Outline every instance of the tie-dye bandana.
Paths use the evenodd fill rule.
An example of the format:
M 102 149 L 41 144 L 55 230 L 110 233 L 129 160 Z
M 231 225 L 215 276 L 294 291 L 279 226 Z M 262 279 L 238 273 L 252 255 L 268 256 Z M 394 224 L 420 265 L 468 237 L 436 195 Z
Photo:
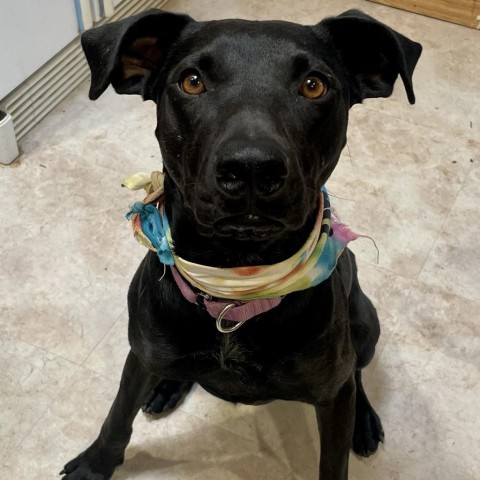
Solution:
M 144 188 L 148 194 L 143 202 L 135 202 L 126 216 L 132 223 L 134 235 L 138 241 L 151 250 L 156 252 L 161 262 L 166 265 L 174 265 L 184 278 L 193 286 L 213 297 L 246 301 L 255 299 L 280 297 L 292 292 L 309 288 L 318 285 L 329 277 L 334 269 L 339 257 L 348 243 L 360 236 L 341 223 L 331 209 L 329 197 L 324 186 L 319 196 L 319 210 L 314 228 L 302 248 L 289 258 L 279 263 L 267 265 L 226 268 L 219 268 L 192 263 L 175 255 L 168 220 L 163 208 L 163 173 L 154 171 L 151 175 L 140 173 L 128 178 L 122 185 L 133 190 Z

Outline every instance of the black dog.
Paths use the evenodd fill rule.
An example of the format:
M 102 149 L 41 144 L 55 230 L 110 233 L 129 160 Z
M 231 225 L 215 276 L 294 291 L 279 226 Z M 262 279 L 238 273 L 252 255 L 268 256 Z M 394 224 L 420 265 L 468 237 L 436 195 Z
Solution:
M 286 22 L 254 22 L 239 20 L 197 22 L 187 16 L 154 10 L 86 32 L 81 40 L 93 75 L 89 97 L 95 101 L 111 83 L 118 93 L 138 94 L 157 103 L 157 136 L 165 164 L 164 204 L 175 255 L 191 262 L 222 269 L 277 264 L 294 255 L 302 246 L 316 225 L 321 189 L 334 169 L 345 144 L 349 107 L 368 97 L 390 97 L 397 75 L 401 75 L 410 103 L 415 103 L 411 77 L 422 47 L 359 11 L 349 11 L 310 27 Z M 280 304 L 248 320 L 235 333 L 231 322 L 221 318 L 216 321 L 206 309 L 206 295 L 187 285 L 199 301 L 187 301 L 172 268 L 163 266 L 153 251 L 148 253 L 136 273 L 129 291 L 129 338 L 131 346 L 116 399 L 96 441 L 63 469 L 64 480 L 109 479 L 123 459 L 138 409 L 159 413 L 173 408 L 196 381 L 213 394 L 229 401 L 256 404 L 278 399 L 303 401 L 315 405 L 321 441 L 320 479 L 347 479 L 349 449 L 364 457 L 372 454 L 383 439 L 382 423 L 368 401 L 361 382 L 361 370 L 371 361 L 380 330 L 375 308 L 359 287 L 354 255 L 345 248 L 331 274 L 318 285 L 282 296 Z

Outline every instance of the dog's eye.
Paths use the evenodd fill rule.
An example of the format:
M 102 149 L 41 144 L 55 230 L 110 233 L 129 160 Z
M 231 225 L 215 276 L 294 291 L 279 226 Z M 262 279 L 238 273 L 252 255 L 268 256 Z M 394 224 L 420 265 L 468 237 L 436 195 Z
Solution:
M 200 76 L 197 72 L 193 71 L 187 71 L 182 75 L 180 83 L 180 88 L 186 93 L 192 95 L 198 95 L 202 93 L 206 90 L 205 85 Z
M 325 95 L 327 88 L 324 82 L 318 77 L 314 75 L 309 75 L 303 82 L 300 88 L 299 93 L 305 97 L 309 99 L 317 99 Z

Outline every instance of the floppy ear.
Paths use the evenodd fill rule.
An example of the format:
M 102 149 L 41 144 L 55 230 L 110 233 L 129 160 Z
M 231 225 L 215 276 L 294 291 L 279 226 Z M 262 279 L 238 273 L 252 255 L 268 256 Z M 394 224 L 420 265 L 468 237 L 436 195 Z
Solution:
M 415 96 L 413 91 L 412 80 L 413 71 L 422 51 L 422 46 L 358 10 L 349 10 L 336 17 L 328 18 L 316 25 L 316 28 L 326 29 L 331 37 L 338 56 L 352 85 L 351 104 L 360 103 L 366 98 L 391 96 L 392 90 L 399 73 L 403 81 L 407 94 L 408 99 L 411 104 L 415 103 Z
M 91 72 L 91 85 L 89 93 L 89 99 L 96 100 L 111 83 L 117 93 L 126 94 L 141 94 L 146 99 L 157 100 L 150 97 L 149 93 L 145 87 L 152 71 L 160 68 L 168 53 L 168 50 L 188 23 L 194 20 L 189 16 L 170 13 L 152 9 L 123 20 L 103 25 L 85 32 L 81 37 L 81 41 Z

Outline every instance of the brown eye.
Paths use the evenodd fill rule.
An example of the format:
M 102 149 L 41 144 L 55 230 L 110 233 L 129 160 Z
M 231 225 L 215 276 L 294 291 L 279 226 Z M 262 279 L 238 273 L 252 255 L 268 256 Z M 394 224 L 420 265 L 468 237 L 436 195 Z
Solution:
M 326 93 L 327 89 L 325 83 L 318 77 L 313 75 L 309 75 L 303 82 L 300 88 L 300 94 L 309 99 L 317 99 L 321 97 Z
M 183 75 L 180 84 L 181 89 L 186 93 L 192 95 L 197 95 L 203 93 L 206 89 L 204 84 L 199 74 L 195 72 L 190 71 Z

